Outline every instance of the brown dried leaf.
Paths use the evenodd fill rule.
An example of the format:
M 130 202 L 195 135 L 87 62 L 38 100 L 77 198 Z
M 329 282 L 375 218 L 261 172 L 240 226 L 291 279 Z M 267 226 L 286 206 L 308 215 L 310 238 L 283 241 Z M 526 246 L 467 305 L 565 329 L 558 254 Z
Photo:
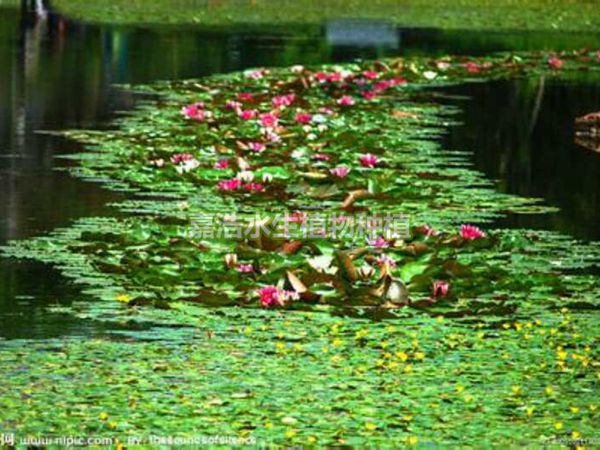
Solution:
M 285 254 L 296 254 L 303 246 L 304 245 L 302 241 L 298 240 L 293 240 L 295 241 L 289 241 L 284 243 L 281 248 L 281 252 Z
M 350 256 L 344 251 L 337 251 L 335 255 L 339 269 L 342 277 L 352 282 L 357 281 L 358 277 L 357 271 Z
M 290 284 L 296 293 L 301 294 L 306 293 L 308 290 L 304 283 L 295 275 L 291 272 L 290 271 L 286 271 L 287 277 Z
M 425 244 L 420 242 L 415 242 L 404 247 L 403 250 L 406 253 L 413 256 L 417 256 L 422 254 L 428 251 L 429 247 Z
M 342 204 L 342 209 L 350 209 L 356 201 L 363 198 L 367 198 L 373 196 L 368 190 L 364 189 L 360 189 L 358 190 L 350 191 L 345 199 Z
M 419 115 L 415 113 L 397 110 L 393 110 L 392 115 L 393 117 L 398 119 L 409 118 L 417 118 L 420 116 Z

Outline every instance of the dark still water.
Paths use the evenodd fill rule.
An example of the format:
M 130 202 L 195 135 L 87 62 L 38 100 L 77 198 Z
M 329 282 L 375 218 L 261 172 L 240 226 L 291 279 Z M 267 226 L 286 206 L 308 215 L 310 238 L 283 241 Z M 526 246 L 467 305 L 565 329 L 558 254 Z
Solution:
M 457 102 L 463 112 L 458 117 L 465 125 L 452 128 L 445 144 L 448 148 L 472 150 L 474 166 L 489 177 L 498 181 L 498 187 L 502 192 L 545 199 L 545 203 L 560 208 L 559 212 L 547 215 L 514 215 L 498 221 L 499 226 L 538 228 L 558 230 L 585 240 L 600 240 L 600 153 L 574 143 L 574 118 L 592 111 L 600 111 L 600 74 L 581 73 L 571 80 L 524 79 L 457 86 L 445 91 L 457 95 L 466 95 L 470 99 Z
M 122 111 L 134 107 L 137 97 L 113 87 L 113 83 L 145 83 L 161 79 L 187 78 L 251 67 L 338 62 L 397 55 L 462 53 L 478 55 L 494 51 L 520 49 L 574 48 L 597 45 L 597 36 L 549 33 L 502 33 L 401 29 L 383 22 L 357 21 L 334 21 L 320 26 L 252 27 L 208 29 L 197 27 L 117 27 L 92 25 L 70 21 L 48 11 L 46 15 L 0 6 L 0 243 L 42 234 L 84 216 L 111 214 L 106 204 L 121 197 L 97 185 L 77 180 L 56 169 L 66 164 L 54 156 L 79 150 L 75 144 L 38 131 L 77 128 L 103 128 Z M 541 104 L 532 120 L 532 104 L 538 96 L 538 87 L 506 83 L 460 87 L 455 92 L 474 96 L 472 101 L 463 101 L 465 127 L 454 128 L 448 142 L 451 147 L 475 150 L 475 164 L 508 191 L 548 198 L 548 202 L 564 208 L 564 213 L 540 220 L 537 225 L 565 230 L 586 238 L 598 239 L 598 167 L 600 155 L 573 147 L 570 126 L 574 115 L 600 109 L 598 80 L 581 80 L 576 83 L 546 83 Z M 72 319 L 54 306 L 70 305 L 79 292 L 50 268 L 40 264 L 0 259 L 0 338 L 38 338 L 69 334 L 87 334 L 101 331 L 101 327 Z

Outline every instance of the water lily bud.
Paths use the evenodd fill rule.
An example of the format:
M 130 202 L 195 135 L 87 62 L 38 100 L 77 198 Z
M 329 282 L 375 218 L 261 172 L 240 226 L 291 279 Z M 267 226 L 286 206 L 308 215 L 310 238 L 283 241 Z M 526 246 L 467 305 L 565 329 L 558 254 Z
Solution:
M 226 254 L 224 257 L 225 264 L 228 268 L 232 268 L 237 266 L 238 259 L 236 254 Z

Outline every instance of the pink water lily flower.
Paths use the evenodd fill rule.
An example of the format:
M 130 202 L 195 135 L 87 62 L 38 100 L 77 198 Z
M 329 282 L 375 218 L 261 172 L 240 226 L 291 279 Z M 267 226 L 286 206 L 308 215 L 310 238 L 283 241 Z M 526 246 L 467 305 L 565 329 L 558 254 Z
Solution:
M 553 56 L 548 59 L 548 65 L 553 69 L 561 69 L 564 64 L 564 61 L 558 58 Z
M 374 84 L 372 88 L 374 92 L 381 92 L 386 90 L 391 87 L 391 82 L 388 80 L 381 80 Z
M 242 105 L 240 102 L 233 100 L 228 100 L 225 105 L 226 109 L 235 110 L 241 109 Z
M 240 188 L 242 184 L 241 180 L 237 178 L 232 178 L 234 179 L 224 180 L 219 182 L 217 186 L 219 190 L 226 191 L 232 191 L 236 190 Z
M 249 110 L 240 110 L 238 114 L 241 119 L 247 121 L 254 119 L 257 117 L 257 111 L 253 109 Z
M 247 144 L 249 150 L 253 151 L 254 152 L 261 152 L 265 150 L 266 148 L 265 144 L 258 142 L 252 142 Z
M 323 153 L 318 153 L 314 155 L 313 154 L 312 159 L 319 161 L 327 161 L 331 160 L 331 156 L 327 154 Z
M 252 102 L 254 101 L 254 97 L 252 93 L 246 92 L 242 92 L 238 94 L 237 97 L 240 101 L 248 102 Z
M 296 113 L 295 120 L 296 122 L 302 124 L 306 124 L 310 123 L 312 119 L 312 115 L 309 113 L 302 112 L 297 114 Z
M 330 172 L 330 173 L 339 178 L 344 178 L 350 173 L 351 169 L 343 166 L 340 166 L 329 170 L 331 171 Z
M 264 186 L 262 183 L 250 182 L 252 183 L 247 183 L 243 185 L 243 189 L 248 191 L 255 192 L 261 192 L 265 190 Z
M 375 155 L 368 153 L 360 156 L 359 159 L 360 164 L 364 167 L 370 168 L 374 168 L 378 163 L 379 160 Z
M 355 102 L 354 98 L 348 95 L 345 95 L 343 96 L 337 100 L 337 104 L 341 106 L 351 106 L 355 104 Z
M 482 68 L 480 65 L 474 62 L 469 61 L 469 62 L 464 63 L 463 66 L 466 70 L 468 72 L 473 74 L 477 74 L 481 72 Z
M 428 225 L 424 225 L 424 226 L 417 228 L 418 232 L 422 233 L 426 238 L 429 238 L 433 236 L 438 236 L 439 232 L 437 231 L 432 227 Z
M 362 95 L 365 100 L 374 100 L 372 99 L 376 98 L 376 93 L 373 91 L 367 90 L 369 91 L 364 91 L 363 90 Z
M 363 74 L 364 77 L 371 80 L 376 79 L 379 77 L 379 73 L 375 71 L 364 71 Z
M 279 306 L 284 306 L 285 303 L 283 293 L 279 288 L 275 286 L 269 285 L 270 286 L 265 286 L 259 289 L 258 293 L 260 298 L 260 302 L 263 307 L 267 308 Z
M 273 143 L 276 143 L 281 141 L 281 136 L 274 132 L 269 128 L 266 128 L 262 130 L 266 139 Z
M 434 298 L 438 298 L 446 296 L 449 290 L 450 286 L 448 282 L 444 281 L 441 281 L 437 280 L 439 281 L 434 281 L 432 287 L 432 297 Z
M 273 107 L 278 108 L 289 106 L 294 102 L 295 98 L 295 94 L 291 93 L 292 94 L 289 94 L 277 96 L 272 99 L 272 103 Z
M 314 77 L 317 81 L 322 83 L 328 81 L 328 74 L 324 72 L 318 72 L 314 74 Z
M 256 80 L 261 79 L 265 76 L 264 75 L 268 73 L 269 72 L 263 69 L 256 69 L 258 70 L 253 70 L 245 73 L 245 77 Z
M 462 238 L 468 240 L 473 240 L 485 237 L 486 235 L 482 230 L 475 226 L 466 224 L 461 226 L 460 233 Z
M 328 75 L 328 81 L 331 82 L 340 82 L 344 80 L 344 76 L 342 73 L 338 72 L 334 72 Z
M 254 266 L 251 264 L 239 264 L 236 268 L 237 271 L 241 273 L 247 273 L 254 272 Z
M 396 263 L 393 259 L 388 256 L 384 254 L 380 255 L 376 262 L 379 267 L 386 265 L 391 268 L 392 268 L 396 267 Z
M 208 118 L 211 117 L 211 113 L 202 109 L 204 107 L 204 103 L 200 102 L 192 104 L 182 107 L 181 113 L 187 118 L 198 121 L 203 121 Z
M 258 293 L 260 298 L 260 302 L 263 307 L 268 308 L 280 306 L 284 306 L 286 301 L 299 299 L 299 294 L 294 291 L 288 291 L 280 289 L 278 287 L 271 285 L 265 286 L 259 289 Z
M 218 161 L 214 164 L 213 168 L 218 169 L 225 169 L 229 168 L 229 160 L 225 159 L 223 159 Z
M 334 113 L 335 112 L 331 109 L 326 107 L 321 107 L 320 109 L 319 107 L 319 112 L 324 115 L 333 115 Z
M 382 236 L 380 236 L 376 238 L 367 238 L 367 243 L 371 246 L 377 248 L 385 248 L 389 247 L 389 242 Z
M 260 117 L 261 125 L 266 128 L 272 128 L 277 126 L 278 124 L 278 116 L 272 113 L 264 113 L 260 115 Z
M 397 86 L 407 84 L 408 82 L 409 81 L 404 78 L 400 77 L 395 77 L 390 80 L 390 85 L 393 86 Z
M 195 159 L 193 155 L 189 153 L 182 153 L 178 154 L 172 155 L 170 159 L 173 164 L 180 164 L 185 162 L 194 160 Z

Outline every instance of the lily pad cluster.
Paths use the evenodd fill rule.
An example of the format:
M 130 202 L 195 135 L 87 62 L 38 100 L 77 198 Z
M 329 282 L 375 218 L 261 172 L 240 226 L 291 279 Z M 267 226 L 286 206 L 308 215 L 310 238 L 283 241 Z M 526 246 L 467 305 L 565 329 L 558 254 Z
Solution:
M 401 59 L 313 69 L 300 66 L 274 70 L 258 69 L 204 80 L 172 83 L 145 88 L 161 94 L 161 100 L 143 106 L 114 132 L 70 134 L 97 147 L 94 152 L 76 155 L 81 164 L 74 171 L 83 176 L 111 179 L 114 186 L 147 195 L 172 197 L 159 212 L 156 200 L 147 200 L 145 206 L 155 211 L 132 220 L 125 234 L 84 232 L 76 250 L 99 272 L 119 275 L 125 291 L 117 298 L 135 304 L 184 300 L 214 305 L 258 304 L 264 307 L 308 307 L 325 304 L 346 308 L 369 306 L 391 309 L 404 306 L 423 307 L 456 302 L 459 297 L 473 298 L 486 293 L 486 286 L 522 288 L 518 274 L 466 256 L 488 249 L 501 250 L 496 238 L 464 222 L 483 221 L 503 212 L 541 212 L 549 210 L 535 201 L 498 194 L 477 173 L 465 167 L 459 154 L 441 151 L 431 139 L 442 133 L 448 112 L 431 103 L 415 100 L 426 85 L 545 71 L 553 74 L 566 69 L 589 69 L 600 62 L 596 53 L 585 51 L 559 55 L 504 55 L 488 58 Z M 407 218 L 406 233 L 400 237 L 359 233 L 331 236 L 331 230 L 353 221 L 358 214 L 366 218 L 386 215 Z M 319 235 L 302 238 L 274 238 L 273 217 L 282 216 L 288 224 L 310 225 L 313 216 L 334 213 Z M 226 223 L 233 216 L 254 228 L 253 236 L 228 238 L 198 227 L 202 224 L 215 227 L 217 215 Z M 559 287 L 558 278 L 546 281 Z

